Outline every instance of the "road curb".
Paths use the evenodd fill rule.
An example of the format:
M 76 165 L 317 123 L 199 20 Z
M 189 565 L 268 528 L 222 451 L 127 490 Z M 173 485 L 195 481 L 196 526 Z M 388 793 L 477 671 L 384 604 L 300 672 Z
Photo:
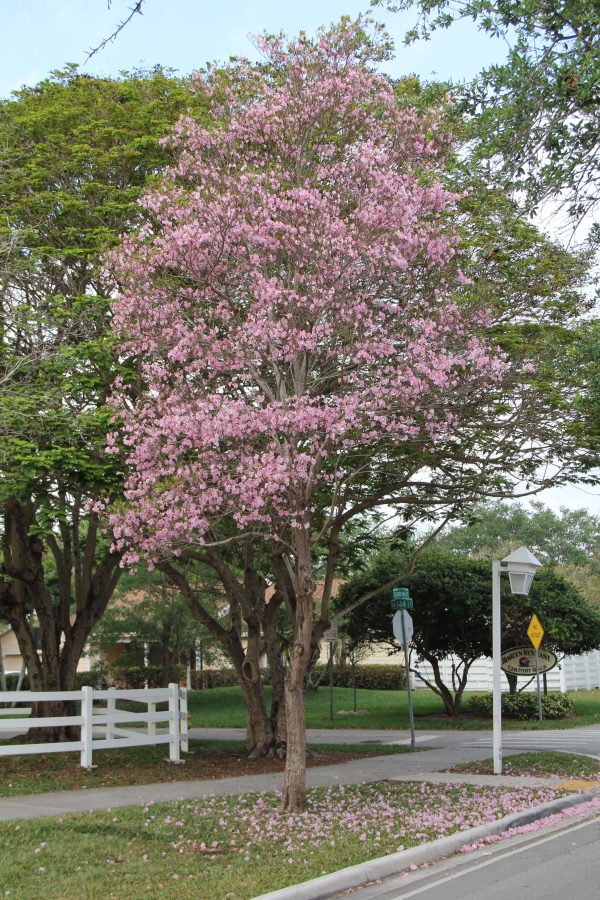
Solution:
M 566 809 L 592 800 L 597 795 L 590 793 L 579 793 L 568 795 L 522 812 L 508 815 L 487 824 L 458 832 L 450 836 L 412 848 L 342 869 L 336 872 L 256 897 L 254 900 L 323 900 L 341 891 L 357 887 L 362 884 L 399 874 L 413 865 L 418 866 L 457 852 L 464 846 L 513 828 L 523 826 Z

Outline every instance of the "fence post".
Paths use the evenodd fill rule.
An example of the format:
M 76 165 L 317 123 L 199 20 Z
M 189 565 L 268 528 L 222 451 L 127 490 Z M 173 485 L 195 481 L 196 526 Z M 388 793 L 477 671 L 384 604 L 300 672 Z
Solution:
M 188 753 L 189 747 L 188 722 L 188 708 L 187 689 L 180 689 L 179 693 L 180 699 L 181 740 L 181 750 Z
M 80 765 L 84 768 L 92 768 L 92 742 L 93 736 L 92 729 L 93 707 L 93 688 L 85 685 L 82 689 L 81 712 L 82 719 L 81 730 L 81 737 L 82 745 L 80 759 Z
M 110 687 L 107 699 L 107 717 L 113 715 L 116 710 L 116 698 L 113 692 L 115 690 Z M 108 720 L 106 726 L 106 739 L 111 740 L 115 738 L 115 723 Z
M 147 725 L 148 727 L 147 732 L 149 736 L 156 736 L 156 721 L 148 721 Z M 156 701 L 152 700 L 148 700 L 147 703 L 148 713 L 153 715 L 156 711 Z
M 173 763 L 181 763 L 180 746 L 180 719 L 179 696 L 179 686 L 175 683 L 169 683 L 169 733 L 170 737 L 169 746 L 169 761 Z

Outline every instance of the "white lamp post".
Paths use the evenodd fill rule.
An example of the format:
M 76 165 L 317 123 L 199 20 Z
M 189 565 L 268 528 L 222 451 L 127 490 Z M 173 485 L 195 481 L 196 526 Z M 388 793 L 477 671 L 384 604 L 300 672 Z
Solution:
M 503 570 L 508 572 L 512 594 L 528 595 L 537 568 L 542 565 L 526 547 L 521 547 L 500 561 L 492 560 L 492 627 L 493 649 L 493 754 L 494 774 L 502 774 L 501 692 L 501 628 L 500 575 Z

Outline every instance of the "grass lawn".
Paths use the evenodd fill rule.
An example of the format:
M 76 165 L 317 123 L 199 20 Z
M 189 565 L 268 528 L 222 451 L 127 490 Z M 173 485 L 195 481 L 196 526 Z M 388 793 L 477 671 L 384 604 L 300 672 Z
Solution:
M 37 900 L 59 897 L 63 900 L 164 897 L 221 900 L 244 900 L 263 893 L 480 824 L 552 799 L 557 794 L 550 790 L 523 790 L 431 784 L 385 782 L 377 784 L 310 790 L 308 813 L 294 817 L 277 813 L 278 796 L 271 794 L 149 805 L 54 818 L 0 822 L 0 840 L 3 850 L 0 871 L 0 893 L 4 896 Z
M 65 790 L 112 787 L 117 786 L 218 778 L 284 771 L 284 763 L 276 759 L 248 759 L 243 742 L 217 741 L 190 741 L 190 752 L 181 756 L 186 761 L 180 765 L 171 765 L 167 758 L 169 749 L 165 745 L 136 747 L 95 751 L 93 757 L 95 768 L 89 772 L 79 767 L 79 753 L 54 753 L 31 756 L 0 757 L 0 797 Z M 342 763 L 357 758 L 411 751 L 406 747 L 387 747 L 375 744 L 354 745 L 311 745 L 307 757 L 307 766 L 331 765 Z
M 330 720 L 328 687 L 322 687 L 317 691 L 305 696 L 306 725 L 313 728 L 363 728 L 408 729 L 407 695 L 405 691 L 357 690 L 357 708 L 362 713 L 355 715 L 338 715 L 339 711 L 348 712 L 353 709 L 353 692 L 351 688 L 334 688 L 334 721 Z M 241 691 L 235 687 L 190 692 L 189 707 L 192 725 L 199 727 L 245 727 L 245 712 Z M 445 716 L 442 701 L 430 691 L 414 691 L 413 696 L 415 727 L 420 730 L 451 728 L 458 729 L 491 730 L 491 719 L 480 719 L 464 715 L 452 720 Z M 570 719 L 526 722 L 503 720 L 503 729 L 541 729 L 564 728 L 600 723 L 600 691 L 580 691 L 572 693 L 575 715 Z M 466 709 L 468 692 L 463 701 Z
M 583 755 L 541 751 L 521 753 L 504 757 L 502 766 L 504 775 L 526 775 L 544 777 L 558 776 L 567 778 L 592 780 L 596 781 L 600 779 L 600 761 Z M 462 773 L 483 774 L 493 774 L 493 759 L 461 764 L 447 771 Z

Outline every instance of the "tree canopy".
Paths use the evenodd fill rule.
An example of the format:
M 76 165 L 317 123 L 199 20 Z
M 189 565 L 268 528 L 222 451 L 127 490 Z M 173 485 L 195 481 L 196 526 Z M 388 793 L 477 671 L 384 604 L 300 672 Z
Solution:
M 186 85 L 159 69 L 109 79 L 83 75 L 73 65 L 33 87 L 24 88 L 0 104 L 0 200 L 4 216 L 0 224 L 1 265 L 0 270 L 0 496 L 3 518 L 0 612 L 13 627 L 35 688 L 71 688 L 77 663 L 90 630 L 105 608 L 119 576 L 119 555 L 111 551 L 98 514 L 86 505 L 96 497 L 118 495 L 123 480 L 120 462 L 105 454 L 106 434 L 112 416 L 106 401 L 116 375 L 129 380 L 134 376 L 128 360 L 115 361 L 110 333 L 112 295 L 116 286 L 103 261 L 103 255 L 140 216 L 136 202 L 146 181 L 166 164 L 170 152 L 160 144 L 161 137 L 190 102 Z M 31 628 L 33 620 L 41 627 L 42 657 L 37 654 Z
M 562 508 L 558 514 L 540 501 L 533 500 L 528 508 L 521 504 L 502 502 L 474 507 L 465 523 L 452 525 L 436 542 L 443 548 L 472 556 L 485 557 L 504 555 L 521 544 L 528 546 L 544 563 L 584 566 L 600 551 L 600 517 L 581 509 Z
M 491 0 L 379 0 L 390 9 L 418 9 L 419 20 L 406 39 L 428 38 L 434 28 L 448 28 L 459 19 L 470 18 L 487 34 L 504 40 L 508 48 L 506 62 L 483 70 L 473 82 L 458 90 L 465 108 L 474 118 L 472 133 L 476 154 L 490 160 L 495 167 L 500 162 L 502 175 L 509 178 L 514 188 L 524 190 L 534 207 L 550 197 L 565 202 L 576 223 L 596 208 L 600 197 L 600 118 L 600 13 L 597 0 Z
M 600 609 L 600 517 L 581 509 L 562 508 L 558 514 L 539 501 L 533 501 L 528 508 L 518 504 L 500 503 L 475 507 L 462 524 L 455 524 L 437 539 L 437 544 L 442 548 L 476 557 L 489 558 L 501 558 L 520 545 L 527 545 L 545 563 L 555 564 L 560 574 L 576 586 L 589 604 Z
M 218 568 L 255 625 L 262 617 L 223 561 L 219 548 L 230 541 L 269 543 L 276 594 L 294 621 L 291 660 L 287 673 L 288 772 L 300 772 L 303 747 L 301 688 L 313 645 L 329 622 L 329 602 L 343 531 L 354 517 L 388 505 L 407 518 L 452 512 L 482 495 L 501 496 L 512 491 L 514 480 L 536 479 L 542 460 L 562 454 L 570 465 L 574 446 L 566 431 L 557 443 L 557 398 L 541 388 L 536 356 L 523 341 L 516 352 L 502 352 L 493 328 L 505 319 L 508 289 L 496 308 L 486 304 L 460 269 L 457 200 L 444 181 L 449 140 L 442 110 L 400 102 L 396 86 L 373 70 L 389 46 L 366 34 L 362 24 L 345 21 L 313 40 L 260 39 L 265 64 L 232 63 L 225 72 L 200 75 L 195 85 L 210 107 L 208 124 L 182 120 L 173 138 L 177 161 L 143 200 L 145 223 L 114 255 L 114 269 L 122 287 L 115 314 L 123 353 L 140 356 L 143 390 L 132 405 L 126 388 L 115 395 L 122 426 L 113 448 L 127 463 L 126 503 L 112 514 L 116 545 L 128 562 L 157 563 L 186 593 L 183 574 L 164 557 L 193 558 Z M 314 631 L 314 564 L 325 559 L 324 591 Z M 531 288 L 532 279 L 524 291 L 523 316 L 555 299 Z M 284 807 L 302 808 L 304 792 L 286 776 Z M 482 254 L 473 240 L 473 258 Z
M 491 605 L 491 567 L 488 561 L 467 558 L 436 547 L 428 550 L 418 559 L 414 573 L 404 576 L 402 584 L 408 588 L 414 604 L 411 614 L 414 625 L 413 644 L 417 659 L 426 660 L 432 667 L 435 679 L 427 684 L 443 699 L 447 713 L 454 716 L 458 713 L 469 670 L 475 659 L 492 654 Z M 504 649 L 528 643 L 527 630 L 532 614 L 536 613 L 545 630 L 543 646 L 562 654 L 576 654 L 600 647 L 600 613 L 587 604 L 574 586 L 552 568 L 544 568 L 535 576 L 529 597 L 512 595 L 507 579 L 502 579 L 502 644 Z M 370 595 L 369 602 L 357 605 L 345 620 L 344 628 L 354 644 L 385 643 L 396 653 L 399 648 L 392 634 L 391 590 L 376 592 L 377 587 L 388 583 L 407 570 L 410 554 L 407 549 L 381 552 L 373 557 L 368 566 L 342 587 L 337 603 L 341 608 L 351 605 L 365 595 Z M 439 661 L 452 655 L 457 659 L 451 685 L 445 683 L 440 672 Z
M 161 584 L 146 585 L 142 592 L 119 592 L 94 630 L 92 637 L 93 643 L 99 648 L 101 659 L 101 668 L 117 679 L 121 676 L 125 680 L 133 674 L 144 677 L 158 686 L 165 686 L 182 678 L 196 644 L 205 634 L 180 595 L 165 583 Z M 123 653 L 114 661 L 103 659 L 102 648 L 118 643 L 125 645 Z

